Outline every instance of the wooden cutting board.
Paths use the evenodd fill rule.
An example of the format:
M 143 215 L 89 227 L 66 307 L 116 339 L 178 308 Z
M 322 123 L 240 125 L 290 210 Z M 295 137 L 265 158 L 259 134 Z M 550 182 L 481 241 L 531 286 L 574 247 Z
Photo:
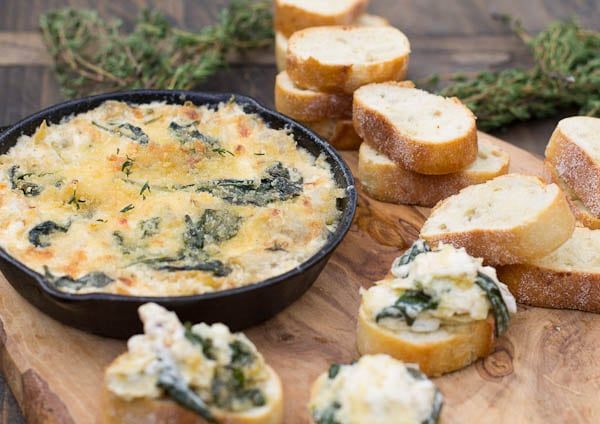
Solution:
M 599 423 L 600 417 L 600 315 L 520 306 L 507 333 L 498 342 L 492 355 L 461 371 L 435 379 L 446 398 L 442 416 L 444 423 Z M 354 224 L 315 284 L 300 300 L 271 320 L 246 332 L 281 376 L 285 388 L 286 423 L 308 423 L 307 404 L 310 383 L 333 362 L 350 362 L 358 357 L 355 345 L 355 323 L 360 287 L 368 287 L 387 273 L 393 259 L 416 238 L 427 213 L 427 209 L 381 203 L 368 198 L 361 192 Z M 95 423 L 100 412 L 98 403 L 104 366 L 125 349 L 124 342 L 100 338 L 65 326 L 49 318 L 31 306 L 0 276 L 0 362 L 2 369 L 28 421 L 34 423 Z M 494 141 L 511 154 L 511 171 L 532 174 L 541 173 L 541 161 L 529 153 L 484 134 L 479 136 Z M 357 163 L 357 152 L 344 152 L 343 156 L 354 171 Z

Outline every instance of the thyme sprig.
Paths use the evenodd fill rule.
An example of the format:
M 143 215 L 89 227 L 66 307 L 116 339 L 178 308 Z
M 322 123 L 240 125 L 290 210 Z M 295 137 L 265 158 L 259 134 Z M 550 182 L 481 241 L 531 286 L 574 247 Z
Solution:
M 227 63 L 227 55 L 233 51 L 242 51 L 269 45 L 273 39 L 271 6 L 270 1 L 232 0 L 229 6 L 221 10 L 216 24 L 194 32 L 177 28 L 160 12 L 147 9 L 142 12 L 131 32 L 124 32 L 121 20 L 103 20 L 95 11 L 67 8 L 50 11 L 41 16 L 40 25 L 46 45 L 55 62 L 55 73 L 65 95 L 72 97 L 128 88 L 151 88 L 192 89 Z
M 512 69 L 482 72 L 475 75 L 455 74 L 445 77 L 452 83 L 439 91 L 443 96 L 457 96 L 478 116 L 478 127 L 483 130 L 492 130 L 502 128 L 514 122 L 554 116 L 562 112 L 577 109 L 579 114 L 591 116 L 600 116 L 600 32 L 584 29 L 574 20 L 551 23 L 546 29 L 534 36 L 527 33 L 519 21 L 505 15 L 495 16 L 511 27 L 515 33 L 531 50 L 534 60 L 534 66 L 529 69 Z M 440 81 L 437 75 L 429 79 L 428 84 L 435 85 Z

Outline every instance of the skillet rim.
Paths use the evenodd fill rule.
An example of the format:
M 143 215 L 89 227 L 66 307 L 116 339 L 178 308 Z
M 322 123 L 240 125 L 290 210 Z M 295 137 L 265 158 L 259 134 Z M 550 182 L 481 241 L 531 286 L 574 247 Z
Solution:
M 4 248 L 0 245 L 0 258 L 35 280 L 37 284 L 45 293 L 58 300 L 65 302 L 106 301 L 124 303 L 138 303 L 154 302 L 162 304 L 188 304 L 193 302 L 233 296 L 279 284 L 295 277 L 307 271 L 331 254 L 341 242 L 351 227 L 357 206 L 357 193 L 354 178 L 348 166 L 335 149 L 310 129 L 284 115 L 265 106 L 252 97 L 233 93 L 180 90 L 137 89 L 106 93 L 70 100 L 52 105 L 22 119 L 9 127 L 0 127 L 0 146 L 4 146 L 7 141 L 14 137 L 11 147 L 15 145 L 19 137 L 24 134 L 23 128 L 37 122 L 38 127 L 44 119 L 54 124 L 69 116 L 89 110 L 108 100 L 117 100 L 132 104 L 141 104 L 153 101 L 165 101 L 170 104 L 177 98 L 183 102 L 190 99 L 196 106 L 210 106 L 232 100 L 244 108 L 245 112 L 256 114 L 270 127 L 273 122 L 268 122 L 265 116 L 280 123 L 282 128 L 289 128 L 292 133 L 296 130 L 307 135 L 307 140 L 316 145 L 321 153 L 325 153 L 335 178 L 336 170 L 340 173 L 345 184 L 341 188 L 345 190 L 347 201 L 335 230 L 324 245 L 313 255 L 293 269 L 286 272 L 257 282 L 234 288 L 199 294 L 176 296 L 133 296 L 99 292 L 80 294 L 63 292 L 52 286 L 43 275 L 29 267 L 8 253 Z M 130 97 L 155 95 L 156 99 L 138 103 Z M 58 119 L 47 119 L 54 114 L 60 115 Z M 246 111 L 247 106 L 256 110 Z M 309 151 L 312 156 L 318 156 Z

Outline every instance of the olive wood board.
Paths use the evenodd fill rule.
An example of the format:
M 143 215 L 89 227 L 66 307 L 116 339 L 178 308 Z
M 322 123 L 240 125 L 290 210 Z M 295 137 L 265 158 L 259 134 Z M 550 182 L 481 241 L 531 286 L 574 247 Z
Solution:
M 463 370 L 435 379 L 446 398 L 441 420 L 446 423 L 600 423 L 600 315 L 578 312 L 519 306 L 518 314 L 512 319 L 508 332 L 499 339 L 492 355 Z M 307 401 L 311 382 L 333 362 L 348 363 L 358 358 L 355 342 L 355 329 L 360 287 L 368 287 L 387 273 L 393 259 L 417 237 L 429 209 L 383 203 L 372 200 L 361 192 L 354 224 L 313 287 L 298 301 L 272 319 L 246 332 L 282 378 L 285 394 L 286 423 L 308 423 Z M 60 324 L 31 306 L 0 276 L 0 366 L 27 420 L 32 423 L 95 423 L 101 411 L 99 399 L 106 365 L 126 348 L 124 342 L 94 336 Z M 511 171 L 537 175 L 543 170 L 540 158 L 481 132 L 480 137 L 494 141 L 511 154 Z M 357 152 L 343 152 L 343 156 L 354 171 L 357 164 Z

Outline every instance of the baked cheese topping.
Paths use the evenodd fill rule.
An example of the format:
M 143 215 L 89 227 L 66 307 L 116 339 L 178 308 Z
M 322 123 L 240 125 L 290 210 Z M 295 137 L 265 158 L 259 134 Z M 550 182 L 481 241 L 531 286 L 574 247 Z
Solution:
M 418 241 L 402 256 L 397 259 L 392 266 L 393 279 L 383 280 L 368 290 L 363 292 L 363 306 L 369 317 L 382 326 L 394 330 L 409 330 L 415 332 L 435 332 L 442 326 L 469 322 L 486 319 L 490 311 L 501 312 L 502 318 L 508 320 L 508 313 L 516 313 L 516 302 L 506 286 L 499 282 L 494 268 L 482 265 L 482 259 L 472 257 L 462 248 L 457 249 L 452 246 L 441 243 L 435 250 L 431 251 L 425 242 Z
M 343 424 L 387 424 L 391 423 L 404 424 L 420 424 L 426 422 L 435 423 L 441 407 L 441 397 L 434 384 L 415 368 L 410 368 L 389 356 L 380 354 L 363 356 L 353 365 L 335 365 L 330 368 L 329 372 L 321 375 L 315 384 L 309 407 L 316 424 L 336 423 Z
M 144 334 L 131 337 L 128 342 L 128 352 L 118 357 L 106 370 L 106 386 L 111 393 L 127 401 L 143 398 L 156 399 L 168 397 L 188 408 L 192 405 L 198 406 L 197 413 L 211 415 L 215 409 L 236 412 L 263 407 L 272 395 L 269 375 L 263 358 L 249 339 L 240 333 L 232 334 L 224 324 L 207 325 L 202 323 L 185 329 L 175 314 L 154 303 L 148 303 L 139 308 L 140 317 L 144 325 Z
M 109 101 L 91 111 L 71 117 L 56 125 L 42 124 L 33 136 L 22 136 L 7 154 L 0 156 L 0 245 L 10 254 L 34 270 L 44 274 L 58 289 L 69 292 L 107 292 L 128 295 L 188 295 L 236 287 L 257 282 L 293 269 L 314 254 L 324 245 L 340 218 L 335 201 L 346 194 L 335 183 L 331 170 L 323 156 L 316 158 L 298 145 L 287 131 L 270 129 L 260 117 L 246 113 L 234 102 L 220 104 L 216 110 L 187 103 L 180 105 L 157 103 L 138 105 Z

